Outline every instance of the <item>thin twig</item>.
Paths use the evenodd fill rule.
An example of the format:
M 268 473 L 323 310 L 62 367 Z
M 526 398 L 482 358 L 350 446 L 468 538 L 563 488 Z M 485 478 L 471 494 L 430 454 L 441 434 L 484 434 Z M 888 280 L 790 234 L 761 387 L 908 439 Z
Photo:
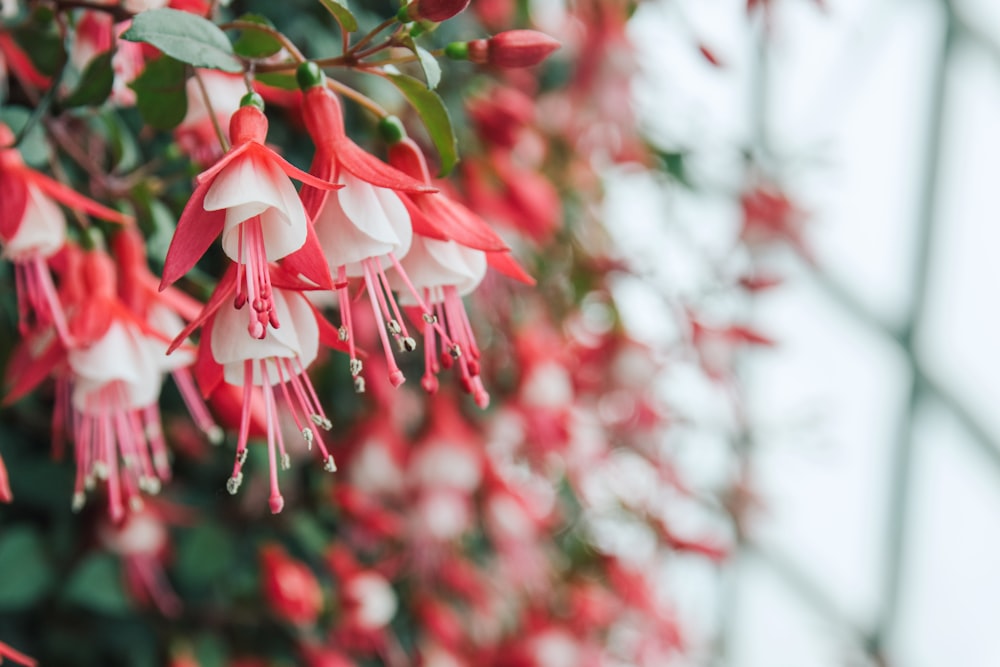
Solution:
M 228 139 L 222 128 L 208 92 L 207 88 L 197 68 L 193 68 L 194 76 L 209 114 L 214 129 L 224 152 L 228 152 L 230 148 Z

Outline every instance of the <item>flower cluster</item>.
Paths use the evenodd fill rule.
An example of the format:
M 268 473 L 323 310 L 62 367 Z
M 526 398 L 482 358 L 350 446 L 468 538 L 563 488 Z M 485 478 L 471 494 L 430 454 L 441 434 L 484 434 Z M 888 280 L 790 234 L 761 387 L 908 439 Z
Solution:
M 683 355 L 701 377 L 735 395 L 734 352 L 773 341 L 751 328 L 680 306 L 683 354 L 638 340 L 619 311 L 617 280 L 634 275 L 600 220 L 604 168 L 653 169 L 658 155 L 638 132 L 626 97 L 636 63 L 625 31 L 632 7 L 618 0 L 574 2 L 540 30 L 513 0 L 413 0 L 365 32 L 371 13 L 352 13 L 349 3 L 294 0 L 269 7 L 267 16 L 238 15 L 239 2 L 5 3 L 0 28 L 0 73 L 17 113 L 0 126 L 0 242 L 13 289 L 0 302 L 19 324 L 6 359 L 4 409 L 0 421 L 0 497 L 22 551 L 8 548 L 0 531 L 0 559 L 25 552 L 47 579 L 1 608 L 21 608 L 32 619 L 49 607 L 125 616 L 144 606 L 142 633 L 72 655 L 27 633 L 27 652 L 54 664 L 134 663 L 138 654 L 178 666 L 299 664 L 332 667 L 372 664 L 444 666 L 666 665 L 686 650 L 686 630 L 669 595 L 660 595 L 664 559 L 723 560 L 734 537 L 725 522 L 705 513 L 663 442 L 682 420 L 660 391 L 665 367 Z M 745 226 L 738 242 L 753 252 L 780 241 L 803 249 L 798 208 L 761 176 L 742 199 Z M 61 469 L 33 450 L 50 439 L 55 459 L 73 458 L 72 490 L 53 484 Z M 54 530 L 73 525 L 73 537 L 49 544 L 35 517 Z M 676 521 L 678 507 L 702 514 L 699 523 Z M 65 591 L 51 581 L 56 565 L 67 568 Z M 751 291 L 767 286 L 756 276 L 732 288 Z M 34 663 L 0 643 L 0 657 Z M 32 481 L 32 466 L 49 474 L 43 489 Z M 82 516 L 64 522 L 67 505 Z

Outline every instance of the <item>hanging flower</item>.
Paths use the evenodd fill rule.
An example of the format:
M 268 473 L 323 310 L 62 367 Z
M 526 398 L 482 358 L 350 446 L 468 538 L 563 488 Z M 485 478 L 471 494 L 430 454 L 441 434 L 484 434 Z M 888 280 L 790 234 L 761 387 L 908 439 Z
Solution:
M 254 421 L 254 390 L 259 388 L 263 395 L 265 428 L 269 455 L 271 493 L 269 503 L 273 513 L 279 513 L 285 504 L 278 485 L 278 465 L 285 469 L 290 468 L 290 460 L 278 422 L 278 395 L 282 398 L 308 447 L 317 444 L 327 471 L 334 472 L 337 468 L 316 427 L 328 430 L 332 427 L 305 370 L 316 358 L 320 343 L 335 348 L 342 348 L 336 331 L 323 319 L 302 292 L 311 287 L 277 265 L 263 268 L 270 273 L 271 300 L 274 318 L 267 322 L 265 331 L 259 336 L 247 331 L 237 310 L 222 307 L 240 293 L 240 265 L 233 265 L 219 283 L 213 295 L 199 316 L 177 335 L 167 353 L 172 353 L 198 327 L 202 328 L 202 343 L 199 349 L 195 372 L 204 396 L 211 396 L 222 383 L 243 388 L 237 451 L 232 475 L 227 484 L 228 491 L 234 495 L 241 486 L 251 426 Z M 273 325 L 279 320 L 284 324 L 279 328 Z
M 271 612 L 281 621 L 298 626 L 309 626 L 315 623 L 322 609 L 323 603 L 323 594 L 316 576 L 309 567 L 287 554 L 282 547 L 273 544 L 264 546 L 260 551 L 260 561 L 262 592 Z
M 157 405 L 162 378 L 161 368 L 146 339 L 161 335 L 133 314 L 118 298 L 115 263 L 101 250 L 82 252 L 68 245 L 66 284 L 68 326 L 72 347 L 41 329 L 21 343 L 22 351 L 13 357 L 7 375 L 16 380 L 4 403 L 16 401 L 53 372 L 57 376 L 56 404 L 53 417 L 55 441 L 64 427 L 72 431 L 77 467 L 73 506 L 77 511 L 84 505 L 86 494 L 99 481 L 106 483 L 111 518 L 115 521 L 123 520 L 126 506 L 135 509 L 141 508 L 140 490 L 155 495 L 171 473 Z
M 3 245 L 3 257 L 14 263 L 19 313 L 19 325 L 22 335 L 34 326 L 54 325 L 64 342 L 68 342 L 66 319 L 49 270 L 48 261 L 66 244 L 66 219 L 57 203 L 109 221 L 126 224 L 131 222 L 131 218 L 101 205 L 77 193 L 68 187 L 28 167 L 16 148 L 0 148 L 0 241 Z M 0 124 L 0 147 L 14 144 L 14 135 L 6 125 Z
M 535 282 L 513 259 L 507 246 L 479 216 L 442 193 L 402 195 L 410 214 L 414 231 L 414 240 L 410 251 L 400 262 L 403 271 L 392 271 L 389 283 L 400 290 L 400 302 L 404 305 L 426 305 L 432 308 L 433 316 L 424 319 L 425 369 L 422 385 L 429 392 L 436 391 L 439 366 L 436 354 L 435 327 L 440 322 L 449 339 L 456 344 L 441 352 L 441 364 L 450 367 L 454 360 L 460 370 L 463 389 L 474 396 L 481 408 L 488 405 L 489 397 L 479 376 L 479 349 L 461 297 L 473 291 L 484 278 L 488 264 L 514 278 L 530 285 Z M 430 176 L 423 153 L 411 139 L 405 138 L 391 145 L 389 153 L 390 164 L 416 179 L 430 184 Z
M 194 363 L 194 353 L 186 350 L 167 356 L 167 341 L 171 340 L 185 327 L 185 322 L 197 319 L 203 305 L 180 290 L 169 287 L 161 292 L 157 288 L 158 280 L 148 268 L 144 238 L 135 227 L 127 227 L 113 237 L 114 255 L 120 270 L 119 295 L 124 304 L 157 335 L 146 336 L 144 340 L 162 373 L 170 373 L 195 424 L 215 444 L 220 444 L 225 434 L 216 423 L 197 389 L 189 367 Z
M 272 295 L 269 263 L 285 258 L 302 275 L 320 285 L 330 285 L 329 275 L 301 202 L 289 176 L 325 191 L 339 187 L 296 168 L 264 145 L 268 126 L 259 95 L 249 94 L 243 100 L 241 108 L 231 117 L 230 132 L 233 148 L 217 164 L 197 176 L 198 185 L 180 218 L 165 260 L 161 289 L 173 283 L 189 271 L 220 234 L 224 252 L 237 266 L 237 281 L 234 305 L 238 310 L 249 304 L 247 329 L 253 337 L 262 339 L 268 326 L 276 328 L 280 325 Z
M 197 69 L 197 77 L 188 78 L 186 85 L 188 105 L 184 118 L 174 131 L 174 136 L 180 148 L 199 166 L 206 167 L 222 157 L 224 150 L 217 138 L 215 126 L 224 128 L 229 126 L 232 116 L 240 107 L 240 101 L 246 90 L 244 79 L 239 75 L 208 69 Z
M 324 86 L 322 73 L 313 63 L 305 63 L 299 70 L 300 85 L 305 89 L 303 112 L 305 124 L 317 148 L 310 172 L 322 180 L 336 179 L 344 184 L 344 189 L 331 196 L 308 187 L 303 188 L 302 198 L 307 210 L 314 221 L 318 238 L 338 292 L 341 321 L 341 337 L 349 346 L 351 370 L 357 391 L 364 391 L 364 380 L 360 376 L 362 364 L 356 353 L 348 287 L 350 278 L 361 278 L 379 327 L 379 333 L 392 384 L 398 387 L 405 379 L 394 358 L 389 336 L 393 337 L 400 351 L 413 351 L 417 344 L 409 334 L 385 272 L 390 265 L 398 268 L 398 262 L 410 248 L 412 237 L 410 217 L 400 197 L 402 193 L 434 192 L 434 188 L 418 181 L 385 164 L 356 145 L 345 134 L 341 108 L 336 96 Z

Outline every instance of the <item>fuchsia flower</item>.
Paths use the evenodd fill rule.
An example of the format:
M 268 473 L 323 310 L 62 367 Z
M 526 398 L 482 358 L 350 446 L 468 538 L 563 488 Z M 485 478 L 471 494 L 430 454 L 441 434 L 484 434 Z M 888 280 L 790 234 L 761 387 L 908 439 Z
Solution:
M 254 391 L 259 387 L 263 394 L 265 425 L 269 455 L 271 493 L 269 503 L 273 513 L 280 512 L 284 504 L 278 485 L 278 457 L 283 468 L 290 468 L 290 460 L 278 422 L 278 389 L 308 447 L 317 444 L 327 471 L 334 472 L 337 468 L 317 429 L 329 430 L 331 426 L 305 370 L 316 358 L 320 343 L 335 348 L 342 348 L 337 332 L 323 319 L 304 295 L 304 291 L 314 288 L 275 264 L 261 268 L 269 275 L 271 317 L 260 334 L 246 328 L 238 311 L 223 306 L 241 293 L 241 265 L 232 265 L 199 316 L 178 334 L 168 351 L 172 352 L 198 327 L 202 327 L 202 343 L 199 348 L 195 372 L 204 396 L 211 396 L 223 382 L 243 388 L 239 436 L 233 473 L 227 484 L 228 491 L 235 495 L 243 481 L 242 467 L 246 459 L 251 426 L 254 420 Z
M 302 197 L 307 211 L 315 223 L 316 232 L 338 292 L 341 320 L 341 338 L 348 344 L 351 368 L 357 391 L 363 391 L 362 364 L 356 353 L 348 287 L 348 278 L 362 278 L 377 321 L 391 381 L 396 387 L 405 380 L 395 361 L 389 340 L 391 334 L 401 351 L 412 351 L 417 344 L 409 334 L 385 272 L 390 265 L 399 269 L 399 260 L 410 248 L 412 237 L 410 216 L 400 197 L 401 193 L 428 193 L 436 189 L 404 174 L 380 161 L 356 145 L 345 134 L 341 108 L 336 96 L 322 85 L 322 73 L 308 62 L 300 71 L 300 80 L 305 88 L 303 111 L 305 124 L 317 148 L 310 173 L 322 180 L 336 179 L 344 184 L 344 189 L 332 195 L 307 187 L 303 188 Z
M 439 366 L 435 353 L 435 324 L 440 323 L 461 352 L 456 361 L 461 373 L 463 389 L 474 396 L 480 407 L 486 407 L 490 401 L 479 376 L 479 349 L 461 298 L 475 289 L 484 278 L 488 264 L 509 276 L 530 285 L 535 282 L 513 259 L 507 246 L 479 216 L 442 193 L 402 195 L 411 217 L 414 234 L 411 250 L 400 262 L 405 274 L 397 270 L 390 274 L 390 284 L 400 289 L 400 303 L 407 305 L 425 303 L 433 308 L 434 319 L 425 319 L 425 373 L 422 384 L 427 391 L 436 392 Z M 413 141 L 407 138 L 392 144 L 389 153 L 390 164 L 416 179 L 430 184 L 430 176 L 423 153 Z M 451 350 L 442 350 L 441 363 L 447 367 L 452 364 Z M 415 288 L 420 297 L 403 291 L 405 287 Z
M 111 517 L 115 521 L 123 520 L 126 505 L 134 509 L 141 508 L 140 490 L 154 495 L 171 474 L 157 405 L 162 378 L 161 358 L 168 339 L 128 309 L 118 298 L 116 269 L 113 260 L 101 250 L 84 252 L 67 245 L 67 266 L 65 278 L 70 346 L 44 328 L 22 341 L 22 353 L 15 356 L 8 369 L 8 376 L 16 379 L 4 403 L 16 401 L 54 371 L 58 382 L 53 420 L 56 439 L 64 427 L 72 430 L 77 468 L 73 507 L 80 510 L 85 501 L 85 491 L 96 487 L 97 480 L 106 483 Z M 157 352 L 150 339 L 161 341 Z
M 165 260 L 161 289 L 173 283 L 191 269 L 215 239 L 221 236 L 223 250 L 237 265 L 237 280 L 234 307 L 239 310 L 249 303 L 247 328 L 252 336 L 262 340 L 268 325 L 276 328 L 280 325 L 272 296 L 269 262 L 285 259 L 294 271 L 322 286 L 330 285 L 329 277 L 314 233 L 289 176 L 324 191 L 340 187 L 299 170 L 264 145 L 268 124 L 258 95 L 250 94 L 244 98 L 242 107 L 231 117 L 230 132 L 233 147 L 220 161 L 197 177 L 198 184 L 179 221 Z
M 181 611 L 181 601 L 171 587 L 164 570 L 164 563 L 168 560 L 170 551 L 169 536 L 165 520 L 169 518 L 182 518 L 183 510 L 162 503 L 148 503 L 141 511 L 130 513 L 122 523 L 101 522 L 98 527 L 98 538 L 103 548 L 121 558 L 126 587 L 133 598 L 140 604 L 155 606 L 165 616 L 176 617 Z
M 23 336 L 31 327 L 53 324 L 64 342 L 68 342 L 66 319 L 49 270 L 48 261 L 66 244 L 66 219 L 58 203 L 112 222 L 129 223 L 131 218 L 101 205 L 27 166 L 16 148 L 6 148 L 14 143 L 14 135 L 6 125 L 0 125 L 0 239 L 3 244 L 3 257 L 14 263 L 19 313 L 19 327 Z

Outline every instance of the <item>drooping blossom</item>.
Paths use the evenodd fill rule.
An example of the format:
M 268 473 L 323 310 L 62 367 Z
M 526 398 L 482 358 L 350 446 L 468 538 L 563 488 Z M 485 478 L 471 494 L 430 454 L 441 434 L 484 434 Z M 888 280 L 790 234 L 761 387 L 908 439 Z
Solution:
M 165 521 L 172 516 L 175 520 L 184 514 L 181 510 L 161 502 L 157 503 L 149 502 L 139 511 L 130 513 L 121 523 L 103 522 L 98 526 L 97 535 L 102 547 L 121 559 L 126 588 L 134 600 L 142 605 L 153 606 L 166 616 L 175 617 L 181 612 L 181 602 L 166 576 L 164 566 L 170 555 L 169 535 Z
M 385 272 L 390 265 L 399 269 L 399 261 L 409 250 L 412 239 L 411 220 L 399 194 L 431 192 L 435 189 L 404 174 L 377 159 L 359 147 L 346 136 L 340 104 L 335 95 L 322 84 L 322 73 L 308 69 L 308 64 L 300 69 L 300 78 L 306 89 L 303 104 L 304 121 L 317 149 L 310 172 L 322 180 L 335 179 L 345 185 L 343 189 L 331 195 L 308 187 L 303 187 L 302 198 L 310 217 L 314 220 L 317 234 L 339 297 L 342 339 L 349 345 L 351 370 L 357 391 L 363 391 L 362 363 L 356 352 L 348 279 L 361 278 L 379 327 L 379 332 L 392 383 L 398 387 L 405 379 L 395 360 L 389 338 L 393 337 L 401 352 L 416 349 L 416 343 L 409 333 Z
M 259 336 L 247 329 L 238 310 L 226 307 L 242 288 L 241 265 L 231 265 L 200 315 L 178 334 L 168 352 L 172 352 L 197 328 L 202 327 L 202 340 L 194 373 L 204 396 L 211 396 L 223 383 L 242 388 L 238 443 L 233 472 L 227 483 L 227 490 L 234 495 L 241 486 L 251 426 L 254 420 L 255 390 L 262 392 L 270 472 L 270 508 L 273 513 L 279 513 L 285 504 L 278 485 L 278 466 L 288 470 L 291 462 L 278 421 L 278 398 L 282 399 L 308 447 L 317 443 L 326 471 L 336 472 L 336 463 L 325 445 L 318 429 L 329 430 L 331 425 L 305 370 L 316 359 L 320 343 L 333 348 L 342 348 L 337 331 L 323 319 L 303 294 L 311 286 L 278 265 L 265 266 L 262 270 L 269 273 L 270 303 L 274 317 L 264 325 L 265 329 Z
M 166 288 L 190 270 L 215 239 L 221 236 L 223 251 L 238 267 L 234 307 L 241 310 L 247 305 L 247 330 L 257 339 L 263 338 L 268 327 L 280 326 L 271 287 L 269 263 L 283 259 L 294 266 L 294 270 L 319 285 L 328 286 L 330 282 L 318 243 L 290 176 L 325 192 L 338 186 L 297 169 L 265 145 L 268 123 L 260 107 L 262 103 L 258 95 L 250 94 L 243 99 L 242 106 L 232 117 L 230 124 L 232 149 L 212 167 L 197 176 L 197 186 L 180 218 L 165 260 L 161 288 Z
M 84 72 L 89 64 L 98 56 L 113 50 L 111 64 L 114 75 L 110 100 L 121 106 L 134 106 L 137 94 L 128 86 L 141 72 L 145 64 L 145 49 L 141 43 L 116 39 L 131 25 L 131 21 L 122 21 L 115 23 L 113 16 L 109 13 L 101 11 L 83 11 L 74 29 L 74 38 L 68 54 L 69 61 L 80 73 Z M 164 2 L 154 3 L 143 2 L 133 4 L 165 4 Z
M 69 341 L 65 316 L 47 263 L 66 243 L 66 219 L 58 204 L 110 221 L 124 224 L 130 222 L 131 218 L 99 204 L 27 166 L 16 148 L 11 147 L 15 137 L 6 125 L 0 124 L 0 241 L 3 245 L 3 257 L 14 263 L 19 315 L 19 327 L 22 335 L 35 326 L 54 325 L 64 343 Z
M 439 368 L 434 324 L 441 324 L 451 340 L 457 345 L 441 351 L 440 362 L 447 367 L 455 363 L 460 370 L 463 389 L 474 396 L 480 407 L 486 407 L 490 399 L 479 376 L 479 349 L 461 297 L 473 291 L 484 278 L 488 264 L 508 275 L 528 284 L 534 284 L 533 280 L 514 260 L 507 245 L 480 217 L 443 193 L 402 195 L 412 220 L 414 235 L 410 251 L 400 262 L 405 274 L 397 270 L 390 273 L 390 284 L 400 290 L 400 304 L 419 306 L 421 299 L 405 289 L 411 287 L 433 311 L 433 318 L 424 318 L 425 372 L 422 384 L 427 391 L 434 392 L 437 387 L 436 373 Z M 411 139 L 405 138 L 393 144 L 389 152 L 390 164 L 416 179 L 430 184 L 430 176 L 423 153 Z
M 224 438 L 224 431 L 217 425 L 195 385 L 193 376 L 189 368 L 194 362 L 193 352 L 184 350 L 168 356 L 166 341 L 171 340 L 185 327 L 185 323 L 197 319 L 203 305 L 180 290 L 170 287 L 162 291 L 158 290 L 158 280 L 149 269 L 147 264 L 145 242 L 140 232 L 135 227 L 127 227 L 115 234 L 112 244 L 115 258 L 120 269 L 119 294 L 122 302 L 151 329 L 158 333 L 155 337 L 147 336 L 145 340 L 162 373 L 168 373 L 172 376 L 180 394 L 196 426 L 216 445 Z
M 170 476 L 169 462 L 157 405 L 162 379 L 161 363 L 146 339 L 159 337 L 165 344 L 167 339 L 134 314 L 118 298 L 115 262 L 102 250 L 81 251 L 74 246 L 67 246 L 65 289 L 70 347 L 46 329 L 37 330 L 21 343 L 22 352 L 13 357 L 7 375 L 15 381 L 4 402 L 8 404 L 20 398 L 52 373 L 57 378 L 56 401 L 53 417 L 55 439 L 64 428 L 72 432 L 77 468 L 72 507 L 78 510 L 84 505 L 87 490 L 95 489 L 98 480 L 106 485 L 111 518 L 115 521 L 123 520 L 126 507 L 141 508 L 140 490 L 154 495 Z

